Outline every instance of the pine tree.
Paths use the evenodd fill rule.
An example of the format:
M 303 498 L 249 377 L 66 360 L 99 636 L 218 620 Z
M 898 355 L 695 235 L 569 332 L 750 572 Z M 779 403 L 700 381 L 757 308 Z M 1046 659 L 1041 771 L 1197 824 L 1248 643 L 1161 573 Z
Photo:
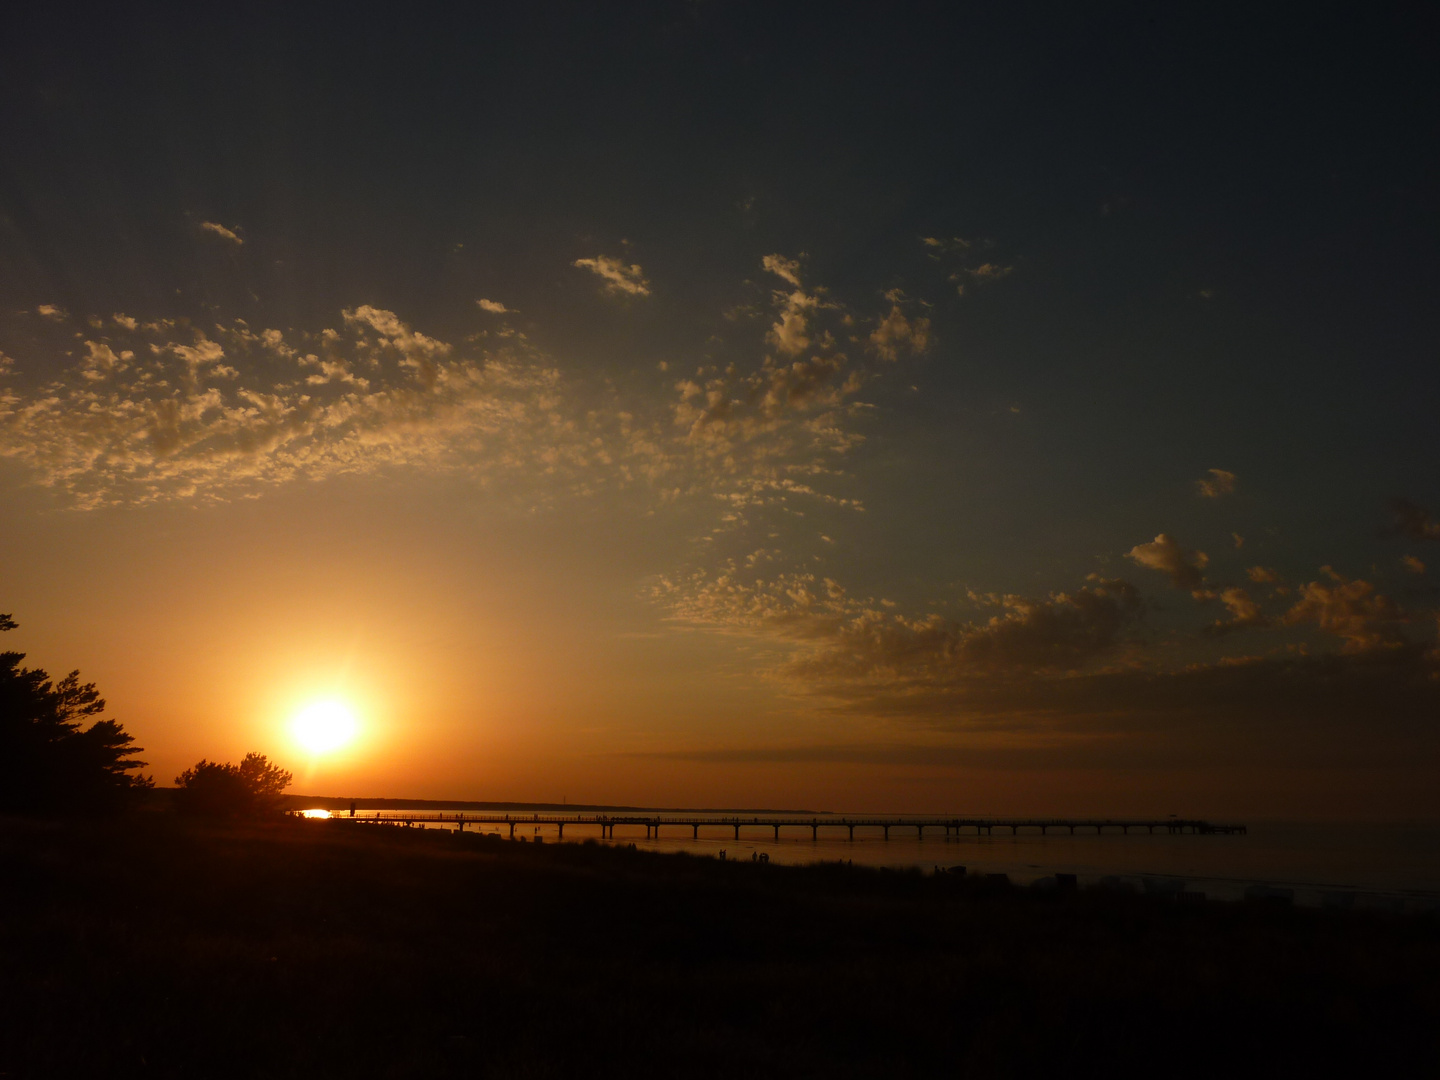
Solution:
M 140 794 L 154 785 L 152 780 L 137 773 L 146 763 L 134 758 L 143 751 L 115 720 L 97 720 L 86 727 L 84 722 L 104 711 L 106 704 L 93 683 L 80 683 L 78 670 L 54 683 L 46 671 L 21 667 L 26 654 L 0 651 L 0 760 L 7 764 L 11 779 L 0 788 L 0 810 L 19 813 L 112 812 L 132 806 Z M 0 615 L 0 632 L 17 628 L 9 615 Z

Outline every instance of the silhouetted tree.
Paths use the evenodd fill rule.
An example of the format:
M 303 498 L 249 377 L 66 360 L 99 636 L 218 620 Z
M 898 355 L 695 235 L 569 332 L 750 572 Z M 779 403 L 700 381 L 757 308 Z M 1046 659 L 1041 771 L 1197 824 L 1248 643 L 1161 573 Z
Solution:
M 153 786 L 151 778 L 130 774 L 146 765 L 133 757 L 143 751 L 121 725 L 112 720 L 99 720 L 85 728 L 84 721 L 104 711 L 106 705 L 93 684 L 80 684 L 77 670 L 55 683 L 44 670 L 21 667 L 25 653 L 0 652 L 0 760 L 8 774 L 0 789 L 0 810 L 11 812 L 113 812 L 133 804 L 139 794 Z M 0 632 L 16 628 L 15 621 L 8 615 L 0 615 Z
M 215 763 L 203 759 L 176 778 L 177 792 L 177 806 L 182 812 L 211 817 L 249 816 L 274 810 L 280 794 L 293 780 L 291 773 L 269 763 L 265 755 L 249 753 L 239 765 Z

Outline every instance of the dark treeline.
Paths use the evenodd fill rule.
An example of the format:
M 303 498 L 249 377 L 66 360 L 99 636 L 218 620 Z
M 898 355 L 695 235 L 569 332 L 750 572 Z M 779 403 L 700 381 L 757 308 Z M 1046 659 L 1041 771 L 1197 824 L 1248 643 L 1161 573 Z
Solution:
M 107 815 L 137 808 L 154 786 L 153 779 L 139 772 L 147 764 L 136 756 L 144 752 L 118 722 L 107 718 L 84 723 L 105 711 L 106 703 L 93 683 L 80 683 L 78 670 L 55 682 L 45 670 L 22 667 L 24 652 L 0 651 L 0 760 L 7 767 L 7 779 L 0 787 L 0 813 L 54 815 Z M 177 777 L 172 807 L 184 813 L 209 817 L 251 816 L 280 810 L 279 794 L 291 783 L 292 774 L 270 763 L 264 755 L 250 753 L 237 765 L 202 760 Z M 0 633 L 18 626 L 9 614 L 0 614 Z
M 0 789 L 0 813 L 111 813 L 134 806 L 141 794 L 154 785 L 152 779 L 139 774 L 146 763 L 135 757 L 144 751 L 116 720 L 104 719 L 89 721 L 107 708 L 93 683 L 80 683 L 78 670 L 55 682 L 45 670 L 22 667 L 25 653 L 0 651 L 0 761 L 5 762 L 7 777 Z M 9 614 L 0 615 L 0 632 L 16 629 L 16 624 Z

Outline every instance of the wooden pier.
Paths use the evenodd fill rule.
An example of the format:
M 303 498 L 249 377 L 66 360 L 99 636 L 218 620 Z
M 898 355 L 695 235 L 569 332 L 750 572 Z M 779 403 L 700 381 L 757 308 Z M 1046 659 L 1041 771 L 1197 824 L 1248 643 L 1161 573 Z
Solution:
M 1244 824 L 1217 824 L 1202 820 L 1172 818 L 1148 819 L 985 818 L 878 816 L 833 817 L 757 816 L 708 816 L 677 814 L 635 815 L 579 814 L 505 814 L 474 812 L 395 811 L 356 811 L 333 813 L 331 818 L 369 824 L 454 826 L 462 832 L 468 826 L 501 826 L 513 839 L 517 826 L 554 826 L 562 839 L 566 827 L 599 829 L 601 839 L 615 839 L 617 828 L 645 828 L 645 839 L 659 838 L 661 828 L 691 828 L 693 841 L 699 839 L 700 829 L 732 831 L 735 842 L 741 838 L 741 830 L 771 830 L 775 840 L 780 840 L 781 830 L 809 829 L 812 840 L 819 840 L 821 830 L 846 829 L 848 840 L 854 842 L 857 829 L 881 832 L 887 841 L 892 830 L 914 830 L 918 839 L 928 830 L 944 829 L 945 837 L 966 835 L 988 836 L 999 830 L 1016 836 L 1023 830 L 1048 835 L 1052 830 L 1067 835 L 1093 830 L 1096 836 L 1107 831 L 1128 834 L 1133 830 L 1152 834 L 1158 831 L 1173 834 L 1246 834 Z

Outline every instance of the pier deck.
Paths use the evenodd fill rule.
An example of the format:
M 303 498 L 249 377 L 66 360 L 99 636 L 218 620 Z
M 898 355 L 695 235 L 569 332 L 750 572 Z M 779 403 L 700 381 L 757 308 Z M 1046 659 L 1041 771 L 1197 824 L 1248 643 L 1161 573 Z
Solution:
M 1022 829 L 1046 835 L 1053 830 L 1069 835 L 1092 829 L 1098 835 L 1106 831 L 1184 834 L 1246 834 L 1244 824 L 1218 824 L 1198 819 L 986 818 L 931 816 L 736 816 L 669 814 L 638 815 L 574 814 L 503 814 L 479 812 L 395 811 L 352 811 L 331 816 L 356 823 L 404 825 L 452 825 L 463 831 L 468 826 L 507 826 L 512 839 L 518 826 L 554 826 L 562 839 L 566 828 L 599 828 L 601 838 L 614 839 L 616 828 L 645 828 L 645 838 L 659 838 L 661 828 L 691 828 L 693 839 L 698 839 L 700 830 L 731 830 L 737 842 L 743 830 L 769 829 L 778 841 L 782 829 L 809 829 L 813 840 L 819 840 L 820 830 L 845 829 L 849 840 L 854 841 L 856 829 L 881 831 L 888 841 L 891 829 L 913 830 L 922 838 L 926 829 L 944 829 L 946 835 L 991 835 L 998 829 L 1016 836 Z

